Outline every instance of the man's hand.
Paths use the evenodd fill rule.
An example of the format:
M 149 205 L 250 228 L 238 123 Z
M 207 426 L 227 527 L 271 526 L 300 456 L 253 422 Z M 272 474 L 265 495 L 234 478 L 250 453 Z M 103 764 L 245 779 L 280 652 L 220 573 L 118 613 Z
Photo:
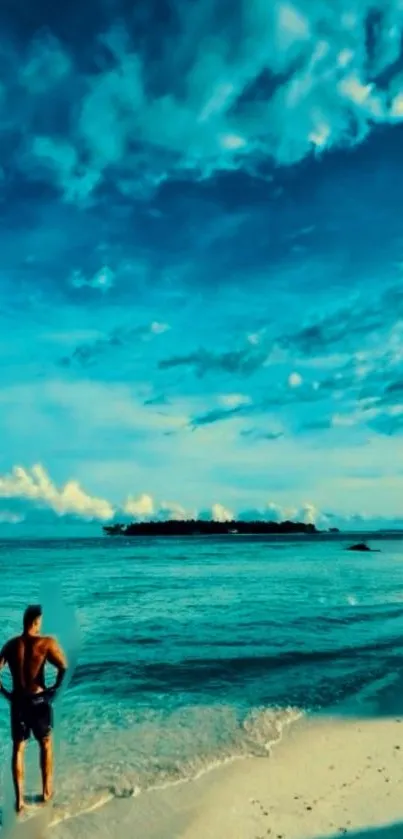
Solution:
M 57 698 L 57 694 L 58 692 L 56 686 L 57 685 L 55 685 L 51 687 L 46 689 L 46 696 L 47 700 L 51 703 Z
M 55 639 L 48 638 L 47 661 L 57 669 L 57 676 L 56 681 L 52 689 L 56 693 L 61 686 L 67 671 L 67 662 L 63 651 Z

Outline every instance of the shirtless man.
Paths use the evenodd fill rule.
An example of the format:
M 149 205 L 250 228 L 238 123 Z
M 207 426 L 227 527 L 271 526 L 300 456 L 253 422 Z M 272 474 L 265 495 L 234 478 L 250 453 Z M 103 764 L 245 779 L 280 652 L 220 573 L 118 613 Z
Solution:
M 51 703 L 64 678 L 67 668 L 65 656 L 57 643 L 53 638 L 40 635 L 42 616 L 42 607 L 34 605 L 27 608 L 24 614 L 22 634 L 8 641 L 0 652 L 0 670 L 8 665 L 12 678 L 13 688 L 11 692 L 6 690 L 0 680 L 0 693 L 10 702 L 11 712 L 11 733 L 13 744 L 12 771 L 16 800 L 16 809 L 19 813 L 24 807 L 23 785 L 24 767 L 24 747 L 32 732 L 39 744 L 43 791 L 43 802 L 48 801 L 52 796 L 53 761 L 51 732 L 53 725 L 53 715 Z M 46 662 L 52 664 L 57 670 L 56 682 L 52 688 L 46 688 L 44 671 Z

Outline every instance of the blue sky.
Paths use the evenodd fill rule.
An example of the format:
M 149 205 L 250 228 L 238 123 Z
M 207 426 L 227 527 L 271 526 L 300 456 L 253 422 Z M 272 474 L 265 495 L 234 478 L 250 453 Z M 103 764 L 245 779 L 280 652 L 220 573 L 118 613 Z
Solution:
M 185 2 L 92 0 L 84 5 L 74 1 L 65 8 L 43 2 L 2 4 L 0 12 L 2 75 L 0 90 L 1 129 L 0 330 L 1 361 L 0 418 L 0 533 L 17 534 L 42 527 L 59 532 L 63 522 L 76 532 L 90 520 L 96 533 L 104 522 L 123 516 L 242 515 L 267 517 L 298 516 L 325 526 L 397 526 L 403 519 L 403 259 L 402 188 L 403 108 L 402 3 L 359 0 L 275 2 Z

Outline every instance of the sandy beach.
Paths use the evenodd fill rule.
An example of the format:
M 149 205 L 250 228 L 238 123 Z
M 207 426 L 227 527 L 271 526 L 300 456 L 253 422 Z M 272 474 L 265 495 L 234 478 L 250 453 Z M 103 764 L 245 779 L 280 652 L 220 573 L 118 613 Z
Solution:
M 267 836 L 284 839 L 301 839 L 342 834 L 395 823 L 403 818 L 401 783 L 403 776 L 402 753 L 402 725 L 397 720 L 350 721 L 322 719 L 297 725 L 288 732 L 269 760 L 249 759 L 244 765 L 236 764 L 221 773 L 220 780 L 203 796 L 203 805 L 190 827 L 182 833 L 183 839 L 218 839 L 223 835 L 236 839 L 256 839 Z
M 402 782 L 403 778 L 403 721 L 394 718 L 372 719 L 350 719 L 322 717 L 300 721 L 287 729 L 280 744 L 274 747 L 270 757 L 241 759 L 210 771 L 197 780 L 145 793 L 133 799 L 111 801 L 98 810 L 73 818 L 53 827 L 50 832 L 55 839 L 72 839 L 76 837 L 137 837 L 141 839 L 262 839 L 269 836 L 275 839 L 312 839 L 382 828 L 395 832 L 403 818 Z
M 394 830 L 403 820 L 403 798 L 401 794 L 403 738 L 402 671 L 401 545 L 382 543 L 382 553 L 340 564 L 338 544 L 291 545 L 284 547 L 238 543 L 234 546 L 203 541 L 184 562 L 182 544 L 170 543 L 163 557 L 157 544 L 147 547 L 147 563 L 141 553 L 133 558 L 133 546 L 87 546 L 84 564 L 82 546 L 48 548 L 76 602 L 85 590 L 87 636 L 75 681 L 65 695 L 59 718 L 54 807 L 29 807 L 28 820 L 15 823 L 9 764 L 9 721 L 6 713 L 0 714 L 0 747 L 5 765 L 2 828 L 5 839 L 12 820 L 15 839 L 41 839 L 45 834 L 60 839 L 315 839 L 376 830 Z M 29 803 L 40 791 L 37 748 L 33 742 L 27 748 L 26 798 Z M 3 575 L 10 591 L 19 561 L 21 581 L 26 579 L 27 551 L 16 548 Z M 39 548 L 28 549 L 29 569 L 43 579 Z M 104 627 L 105 639 L 99 655 L 98 626 Z M 133 604 L 140 602 L 142 610 L 133 622 Z M 134 591 L 127 602 L 128 579 Z M 301 584 L 309 578 L 309 590 Z

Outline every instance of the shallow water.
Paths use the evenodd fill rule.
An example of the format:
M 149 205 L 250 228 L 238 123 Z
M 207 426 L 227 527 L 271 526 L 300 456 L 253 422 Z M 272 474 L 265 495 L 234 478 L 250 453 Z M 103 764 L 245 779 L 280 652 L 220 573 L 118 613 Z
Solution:
M 110 796 L 125 796 L 147 787 L 196 774 L 216 762 L 239 755 L 265 754 L 284 726 L 301 712 L 324 709 L 344 700 L 364 698 L 372 713 L 398 713 L 397 683 L 403 660 L 403 541 L 380 541 L 381 554 L 347 554 L 341 541 L 278 540 L 235 538 L 178 540 L 114 539 L 0 543 L 2 630 L 5 639 L 19 631 L 20 615 L 28 602 L 44 599 L 47 620 L 43 630 L 58 633 L 69 651 L 76 642 L 71 608 L 75 610 L 83 643 L 76 670 L 58 711 L 61 750 L 57 763 L 57 803 L 63 812 L 72 813 Z M 8 751 L 8 714 L 5 702 L 0 713 L 0 747 L 3 760 Z M 38 787 L 35 748 L 29 748 L 28 788 Z M 60 606 L 60 586 L 66 608 Z

